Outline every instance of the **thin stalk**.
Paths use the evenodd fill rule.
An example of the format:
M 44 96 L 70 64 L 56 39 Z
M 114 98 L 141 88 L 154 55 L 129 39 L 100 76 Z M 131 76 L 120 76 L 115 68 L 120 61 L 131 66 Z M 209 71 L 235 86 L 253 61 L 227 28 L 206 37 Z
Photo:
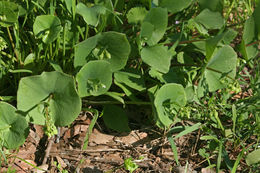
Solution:
M 13 48 L 14 53 L 16 57 L 17 62 L 19 62 L 19 56 L 15 48 L 15 47 L 12 36 L 10 32 L 9 27 L 7 27 L 8 36 L 10 40 L 12 48 Z
M 104 105 L 119 104 L 123 104 L 123 103 L 116 101 L 93 101 L 87 100 L 83 100 L 82 99 L 83 103 L 91 105 Z M 134 101 L 125 101 L 124 103 L 127 105 L 152 105 L 152 103 L 150 102 Z

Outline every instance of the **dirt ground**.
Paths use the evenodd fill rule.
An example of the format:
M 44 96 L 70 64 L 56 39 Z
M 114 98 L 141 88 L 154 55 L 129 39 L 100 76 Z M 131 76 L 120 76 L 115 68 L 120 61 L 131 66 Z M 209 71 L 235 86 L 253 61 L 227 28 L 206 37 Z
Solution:
M 35 125 L 31 126 L 29 135 L 24 145 L 20 147 L 14 159 L 9 159 L 8 166 L 16 169 L 18 173 L 34 172 L 39 173 L 45 171 L 34 168 L 33 165 L 52 173 L 61 171 L 62 170 L 70 172 L 96 173 L 107 172 L 128 172 L 124 167 L 124 160 L 131 157 L 138 166 L 134 173 L 145 172 L 160 172 L 164 173 L 173 172 L 185 173 L 185 167 L 191 173 L 199 172 L 210 173 L 214 170 L 200 169 L 206 161 L 201 158 L 196 154 L 198 145 L 199 132 L 190 134 L 178 139 L 176 142 L 180 154 L 179 159 L 181 166 L 177 166 L 170 145 L 167 140 L 156 132 L 152 127 L 148 127 L 138 130 L 134 130 L 127 134 L 122 134 L 110 132 L 109 134 L 105 133 L 101 126 L 97 123 L 89 139 L 87 150 L 82 150 L 82 148 L 87 130 L 92 119 L 91 114 L 84 112 L 78 118 L 70 127 L 64 127 L 60 129 L 60 137 L 50 140 L 45 136 L 41 126 Z M 1 172 L 5 172 L 8 168 L 2 168 Z M 60 167 L 58 170 L 58 163 Z

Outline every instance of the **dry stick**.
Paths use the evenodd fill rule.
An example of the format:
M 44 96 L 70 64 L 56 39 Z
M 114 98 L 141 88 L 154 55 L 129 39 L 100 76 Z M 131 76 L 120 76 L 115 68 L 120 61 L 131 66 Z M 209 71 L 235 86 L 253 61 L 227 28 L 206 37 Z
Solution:
M 42 164 L 42 165 L 47 164 L 47 160 L 50 154 L 50 151 L 52 146 L 54 142 L 54 137 L 53 137 L 49 138 L 48 142 L 49 141 L 46 151 Z

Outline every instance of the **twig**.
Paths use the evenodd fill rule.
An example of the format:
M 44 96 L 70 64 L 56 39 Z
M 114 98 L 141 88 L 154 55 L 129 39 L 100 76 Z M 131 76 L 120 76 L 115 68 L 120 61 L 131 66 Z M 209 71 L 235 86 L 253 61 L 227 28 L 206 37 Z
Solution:
M 47 164 L 47 160 L 50 154 L 51 148 L 54 142 L 54 138 L 52 136 L 49 140 L 49 141 L 46 151 L 42 164 Z

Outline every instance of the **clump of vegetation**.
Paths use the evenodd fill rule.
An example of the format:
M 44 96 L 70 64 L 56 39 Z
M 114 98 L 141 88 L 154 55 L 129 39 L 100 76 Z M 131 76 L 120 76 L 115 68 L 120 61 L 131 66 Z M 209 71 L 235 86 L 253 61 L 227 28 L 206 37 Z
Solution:
M 132 129 L 128 124 L 127 105 L 136 105 L 148 107 L 153 112 L 146 117 L 150 124 L 158 127 L 161 134 L 169 140 L 176 160 L 176 164 L 180 164 L 175 139 L 200 129 L 200 142 L 197 148 L 198 154 L 207 161 L 205 167 L 214 167 L 217 171 L 224 170 L 235 172 L 242 167 L 244 172 L 255 172 L 259 168 L 260 156 L 259 152 L 260 126 L 260 80 L 259 73 L 260 3 L 256 0 L 211 0 L 187 0 L 183 1 L 163 0 L 88 0 L 38 0 L 34 1 L 24 0 L 0 0 L 0 150 L 0 164 L 7 161 L 6 149 L 16 149 L 24 143 L 28 134 L 29 124 L 36 124 L 44 126 L 45 132 L 50 138 L 58 132 L 56 128 L 70 125 L 77 117 L 82 109 L 88 106 L 98 105 L 103 106 L 102 110 L 91 109 L 97 114 L 102 111 L 104 123 L 109 129 L 121 132 L 128 132 Z M 138 167 L 135 163 L 130 162 L 130 173 Z M 188 121 L 193 123 L 179 123 Z

